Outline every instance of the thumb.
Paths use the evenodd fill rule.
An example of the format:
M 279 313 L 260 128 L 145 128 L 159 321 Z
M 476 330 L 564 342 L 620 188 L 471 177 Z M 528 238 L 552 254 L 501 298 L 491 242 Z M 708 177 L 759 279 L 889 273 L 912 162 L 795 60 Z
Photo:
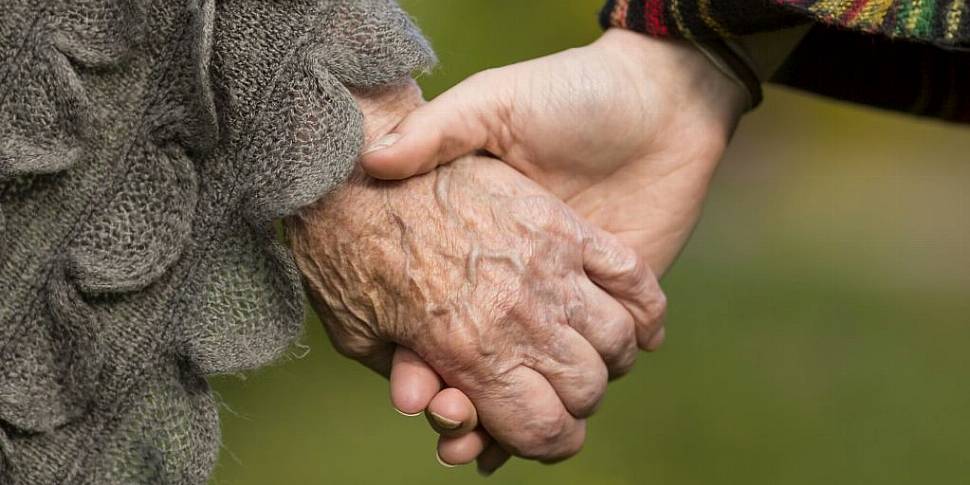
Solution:
M 483 149 L 487 150 L 498 156 L 502 155 L 500 148 L 495 142 L 503 117 L 499 115 L 506 110 L 494 82 L 489 82 L 480 74 L 466 80 L 424 105 L 414 110 L 390 133 L 377 140 L 364 149 L 359 162 L 366 173 L 380 179 L 402 179 L 431 171 L 439 165 L 448 163 L 464 155 Z

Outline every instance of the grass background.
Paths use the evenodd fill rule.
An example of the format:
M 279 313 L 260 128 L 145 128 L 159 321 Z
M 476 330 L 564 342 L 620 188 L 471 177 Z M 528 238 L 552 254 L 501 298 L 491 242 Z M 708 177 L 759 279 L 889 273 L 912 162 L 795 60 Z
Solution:
M 643 357 L 633 374 L 615 383 L 591 426 L 586 449 L 574 460 L 550 467 L 515 460 L 489 480 L 505 484 L 856 484 L 968 483 L 970 473 L 970 237 L 970 130 L 844 105 L 770 87 L 764 105 L 745 119 L 718 175 L 702 223 L 686 252 L 664 282 L 671 302 L 667 346 L 659 353 Z M 310 353 L 245 377 L 216 379 L 214 388 L 227 403 L 223 413 L 224 444 L 214 484 L 404 483 L 443 484 L 483 482 L 470 467 L 445 470 L 434 461 L 434 437 L 421 418 L 403 418 L 390 409 L 384 380 L 334 353 L 315 320 L 309 320 L 304 341 Z M 434 42 L 442 67 L 420 81 L 430 97 L 474 72 L 580 45 L 595 39 L 598 0 L 410 0 L 402 2 Z

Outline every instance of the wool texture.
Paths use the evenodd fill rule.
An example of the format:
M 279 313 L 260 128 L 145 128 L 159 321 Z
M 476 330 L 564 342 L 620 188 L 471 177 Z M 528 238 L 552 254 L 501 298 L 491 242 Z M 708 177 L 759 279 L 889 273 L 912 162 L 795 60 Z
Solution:
M 272 221 L 318 199 L 349 175 L 362 144 L 363 120 L 348 89 L 370 89 L 394 83 L 435 64 L 434 54 L 415 26 L 392 0 L 50 0 L 5 0 L 0 15 L 0 177 L 0 484 L 203 484 L 208 479 L 219 449 L 218 408 L 204 377 L 253 369 L 279 358 L 301 333 L 304 310 L 303 290 L 290 254 L 277 241 Z
M 723 38 L 783 28 L 811 21 L 846 29 L 882 35 L 887 37 L 921 41 L 946 46 L 970 46 L 970 17 L 966 0 L 609 0 L 601 15 L 601 22 L 606 25 L 643 31 L 652 35 L 696 39 Z
M 814 27 L 771 81 L 847 101 L 955 122 L 970 123 L 970 90 L 965 89 L 970 81 L 970 13 L 967 0 L 608 0 L 600 15 L 601 26 L 631 29 L 657 37 L 707 41 L 778 30 L 811 22 Z

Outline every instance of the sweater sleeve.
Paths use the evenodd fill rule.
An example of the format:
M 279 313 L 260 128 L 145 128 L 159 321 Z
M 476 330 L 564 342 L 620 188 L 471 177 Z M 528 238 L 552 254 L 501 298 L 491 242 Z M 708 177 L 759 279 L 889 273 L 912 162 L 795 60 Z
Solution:
M 0 7 L 0 227 L 0 484 L 70 484 L 195 485 L 207 484 L 219 450 L 218 398 L 209 391 L 206 376 L 242 372 L 284 357 L 303 329 L 305 301 L 293 255 L 279 242 L 273 220 L 293 214 L 343 182 L 353 169 L 363 140 L 363 117 L 350 90 L 380 89 L 434 65 L 431 47 L 394 0 L 267 1 L 7 0 Z
M 970 13 L 967 0 L 608 0 L 599 17 L 603 26 L 636 30 L 652 36 L 696 40 L 722 39 L 782 29 L 805 23 L 813 24 L 811 31 L 771 81 L 847 101 L 970 124 L 970 93 L 965 88 L 970 82 Z
M 953 47 L 970 47 L 970 15 L 966 0 L 608 0 L 601 17 L 603 25 L 633 29 L 655 36 L 695 39 L 722 38 L 779 29 L 810 21 L 838 28 L 881 35 L 885 37 L 919 41 Z

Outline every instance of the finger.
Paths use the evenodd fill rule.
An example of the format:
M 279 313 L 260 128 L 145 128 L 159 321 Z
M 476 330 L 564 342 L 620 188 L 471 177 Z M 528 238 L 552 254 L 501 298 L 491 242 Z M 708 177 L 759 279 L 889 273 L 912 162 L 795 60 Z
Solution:
M 382 179 L 402 179 L 428 172 L 441 164 L 448 163 L 465 155 L 484 148 L 498 156 L 503 151 L 499 142 L 505 104 L 497 94 L 493 86 L 489 86 L 485 75 L 479 74 L 466 80 L 424 105 L 413 111 L 391 132 L 365 148 L 360 161 L 362 168 L 371 176 Z
M 390 391 L 392 404 L 397 411 L 406 416 L 414 416 L 421 413 L 428 405 L 441 388 L 441 380 L 435 371 L 417 354 L 406 347 L 398 346 L 393 357 L 390 378 Z
M 470 396 L 475 402 L 481 424 L 495 440 L 502 443 L 506 449 L 525 458 L 547 461 L 555 461 L 570 457 L 580 450 L 585 439 L 585 421 L 574 417 L 567 411 L 553 387 L 541 374 L 527 367 L 519 366 L 505 373 L 499 378 Z
M 617 378 L 627 373 L 634 366 L 639 350 L 637 344 L 636 326 L 633 317 L 622 304 L 608 294 L 601 288 L 587 278 L 581 278 L 578 284 L 578 292 L 584 296 L 584 305 L 580 310 L 568 313 L 569 324 L 595 349 L 607 366 L 610 378 Z
M 443 436 L 439 439 L 437 447 L 437 453 L 438 461 L 446 466 L 464 465 L 470 463 L 476 459 L 491 442 L 491 439 L 484 430 L 479 428 L 471 432 L 459 437 L 447 437 Z
M 499 445 L 493 442 L 485 448 L 485 450 L 477 457 L 477 469 L 480 474 L 484 476 L 489 476 L 508 461 L 511 455 Z
M 665 326 L 662 326 L 654 335 L 648 343 L 646 351 L 653 351 L 659 349 L 663 344 L 666 338 Z
M 607 367 L 600 355 L 587 340 L 570 326 L 563 326 L 549 338 L 543 353 L 549 357 L 538 358 L 531 364 L 551 385 L 570 414 L 577 418 L 587 418 L 594 413 L 606 391 L 609 375 Z
M 465 393 L 455 388 L 446 388 L 433 397 L 426 410 L 426 416 L 429 422 L 436 432 L 447 437 L 455 437 L 465 435 L 477 427 L 478 422 L 476 410 L 472 402 Z
M 633 317 L 635 322 L 638 346 L 643 349 L 649 349 L 651 340 L 663 325 L 666 311 L 666 298 L 655 276 L 650 269 L 634 251 L 624 245 L 612 235 L 596 228 L 591 228 L 584 246 L 584 267 L 590 279 L 623 304 Z

